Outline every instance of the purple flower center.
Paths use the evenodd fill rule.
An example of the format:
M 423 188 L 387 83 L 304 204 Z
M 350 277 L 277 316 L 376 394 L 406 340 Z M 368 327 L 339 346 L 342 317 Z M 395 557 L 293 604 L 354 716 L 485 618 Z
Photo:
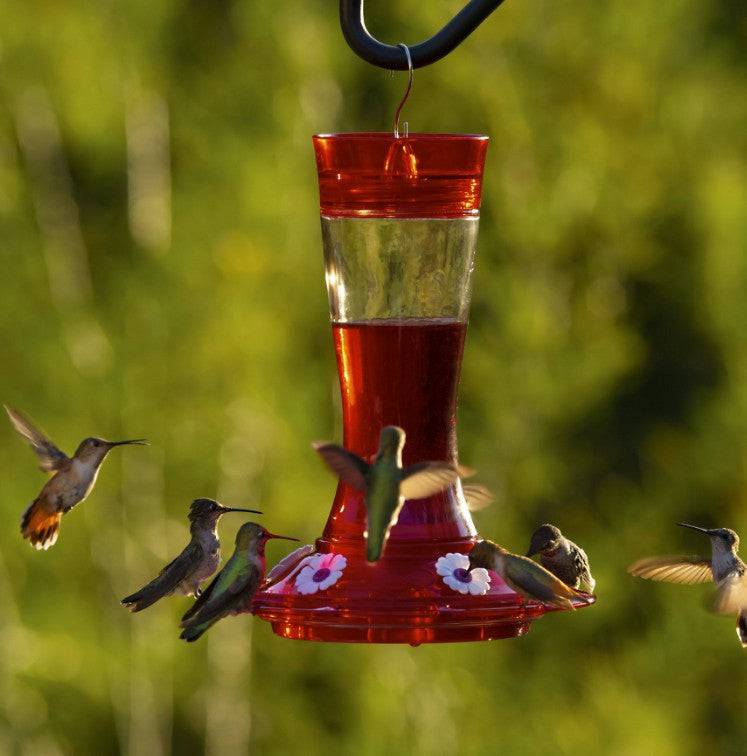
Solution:
M 331 574 L 331 570 L 327 568 L 321 568 L 315 572 L 312 578 L 313 582 L 319 583 L 325 580 Z
M 469 570 L 462 568 L 458 568 L 453 571 L 453 576 L 459 581 L 465 583 L 470 583 L 472 580 L 472 576 Z

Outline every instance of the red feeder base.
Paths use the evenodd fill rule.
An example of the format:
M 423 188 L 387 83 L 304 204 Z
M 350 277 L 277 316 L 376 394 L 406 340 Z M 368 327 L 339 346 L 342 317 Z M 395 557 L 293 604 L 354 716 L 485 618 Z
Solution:
M 464 538 L 459 540 L 427 542 L 390 541 L 383 559 L 375 565 L 366 563 L 362 543 L 343 546 L 324 539 L 317 540 L 317 552 L 343 554 L 347 559 L 347 565 L 337 583 L 323 591 L 310 595 L 299 594 L 296 579 L 299 573 L 298 566 L 267 584 L 255 595 L 253 612 L 270 623 L 278 636 L 299 640 L 372 643 L 405 643 L 415 646 L 426 643 L 477 641 L 510 638 L 525 634 L 529 629 L 531 621 L 554 609 L 540 604 L 526 602 L 505 585 L 499 575 L 490 571 L 490 590 L 483 596 L 463 595 L 451 589 L 436 572 L 436 560 L 448 553 L 468 553 L 476 539 Z M 576 606 L 583 607 L 595 601 L 591 596 L 585 601 L 578 601 Z

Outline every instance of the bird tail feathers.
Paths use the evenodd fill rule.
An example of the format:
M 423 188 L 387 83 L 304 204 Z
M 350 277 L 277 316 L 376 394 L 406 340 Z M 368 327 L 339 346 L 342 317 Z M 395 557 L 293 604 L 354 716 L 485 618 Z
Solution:
M 166 585 L 164 579 L 163 571 L 160 575 L 136 592 L 122 599 L 121 603 L 126 606 L 132 612 L 138 612 L 151 606 L 165 596 L 171 594 L 175 588 L 171 585 Z
M 36 550 L 47 550 L 57 541 L 62 513 L 58 512 L 51 513 L 43 507 L 38 498 L 27 508 L 23 515 L 21 525 L 21 532 L 24 538 L 28 540 Z
M 190 642 L 194 642 L 200 638 L 211 626 L 214 622 L 206 622 L 201 624 L 187 627 L 180 634 L 180 639 Z
M 366 556 L 368 563 L 372 564 L 378 561 L 381 557 L 383 551 L 385 540 L 382 534 L 372 533 L 369 529 L 366 541 Z
M 132 612 L 138 612 L 150 606 L 158 601 L 161 597 L 161 593 L 152 590 L 148 591 L 149 586 L 148 586 L 122 599 L 121 603 L 127 607 Z

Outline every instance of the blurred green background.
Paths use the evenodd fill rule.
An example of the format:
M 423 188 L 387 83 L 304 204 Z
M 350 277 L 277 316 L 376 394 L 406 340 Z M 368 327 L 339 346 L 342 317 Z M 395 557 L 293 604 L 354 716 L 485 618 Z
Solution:
M 508 2 L 448 59 L 418 72 L 405 113 L 412 130 L 485 132 L 491 136 L 473 302 L 461 389 L 460 450 L 500 500 L 475 518 L 482 533 L 520 551 L 535 524 L 551 519 L 588 550 L 598 582 L 599 603 L 584 612 L 543 617 L 523 640 L 416 648 L 311 644 L 277 639 L 264 622 L 244 616 L 222 622 L 194 647 L 178 642 L 175 627 L 186 602 L 174 599 L 133 618 L 118 603 L 185 543 L 186 505 L 196 495 L 215 496 L 235 506 L 262 505 L 268 526 L 309 541 L 321 533 L 335 485 L 308 446 L 312 438 L 339 437 L 336 380 L 323 281 L 312 132 L 387 129 L 406 80 L 360 62 L 342 42 L 334 0 L 229 1 L 131 0 L 126 3 L 27 0 L 0 5 L 0 261 L 5 272 L 0 303 L 0 399 L 24 409 L 69 453 L 83 435 L 148 436 L 153 446 L 113 453 L 90 500 L 63 520 L 61 541 L 47 553 L 34 553 L 18 534 L 19 515 L 44 481 L 24 443 L 0 420 L 0 669 L 0 752 L 11 754 L 486 754 L 742 754 L 747 740 L 745 657 L 730 621 L 705 612 L 707 589 L 647 584 L 625 576 L 628 562 L 654 552 L 707 553 L 707 541 L 673 526 L 680 519 L 747 530 L 747 10 L 740 0 Z M 368 2 L 368 25 L 382 40 L 412 42 L 428 36 L 462 6 L 461 0 Z M 270 562 L 288 551 L 279 541 L 267 547 Z M 236 522 L 220 526 L 230 544 Z

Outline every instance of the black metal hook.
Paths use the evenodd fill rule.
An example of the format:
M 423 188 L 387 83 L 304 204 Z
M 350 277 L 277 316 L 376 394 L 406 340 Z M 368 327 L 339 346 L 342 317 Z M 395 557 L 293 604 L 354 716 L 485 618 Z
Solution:
M 451 52 L 470 34 L 501 4 L 504 0 L 469 0 L 466 6 L 458 13 L 440 30 L 430 38 L 420 43 L 408 46 L 410 52 L 413 68 L 419 68 L 435 62 Z M 352 50 L 366 61 L 381 68 L 397 70 L 407 70 L 409 65 L 400 46 L 384 44 L 373 37 L 366 28 L 363 7 L 363 0 L 340 0 L 340 21 L 344 37 Z

